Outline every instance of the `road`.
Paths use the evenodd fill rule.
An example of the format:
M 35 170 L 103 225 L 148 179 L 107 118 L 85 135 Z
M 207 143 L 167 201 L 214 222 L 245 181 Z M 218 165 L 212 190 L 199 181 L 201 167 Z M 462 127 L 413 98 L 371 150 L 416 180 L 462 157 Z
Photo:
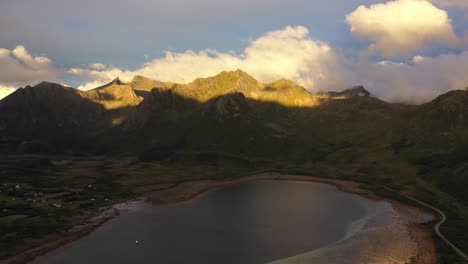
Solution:
M 440 231 L 440 226 L 444 223 L 446 222 L 447 218 L 445 214 L 440 210 L 426 203 L 414 198 L 407 195 L 402 194 L 399 192 L 395 190 L 385 186 L 382 187 L 390 191 L 398 194 L 404 197 L 420 204 L 436 212 L 440 215 L 440 219 L 436 224 L 434 227 L 434 230 L 437 235 L 450 247 L 461 257 L 466 261 L 468 262 L 468 255 L 462 251 L 446 238 Z

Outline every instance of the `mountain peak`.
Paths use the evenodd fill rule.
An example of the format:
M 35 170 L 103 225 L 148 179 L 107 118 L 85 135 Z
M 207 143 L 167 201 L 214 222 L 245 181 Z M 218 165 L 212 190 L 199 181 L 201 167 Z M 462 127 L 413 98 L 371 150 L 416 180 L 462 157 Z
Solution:
M 135 75 L 132 79 L 131 83 L 136 82 L 142 80 L 152 80 L 152 79 L 145 77 L 141 75 Z
M 145 93 L 149 92 L 154 88 L 162 88 L 163 90 L 171 88 L 174 84 L 169 82 L 164 82 L 157 80 L 152 79 L 144 76 L 139 75 L 135 75 L 130 83 L 131 87 L 136 91 L 142 95 L 145 95 Z
M 241 70 L 237 70 L 235 71 L 224 71 L 212 77 L 195 79 L 192 83 L 185 85 L 178 85 L 176 90 L 180 91 L 190 97 L 195 97 L 201 101 L 205 101 L 218 96 L 236 92 L 242 92 L 257 90 L 262 86 L 262 84 L 245 72 Z
M 122 83 L 121 80 L 118 78 L 120 77 L 117 77 L 113 79 L 111 83 L 111 84 L 116 85 L 124 85 L 123 81 Z
M 98 87 L 91 90 L 89 91 L 98 90 L 102 90 L 109 87 L 114 86 L 116 86 L 127 85 L 121 81 L 117 76 L 116 78 L 112 80 L 112 81 L 108 83 Z
M 354 86 L 354 87 L 346 89 L 340 92 L 331 91 L 325 92 L 320 92 L 316 94 L 320 95 L 324 95 L 328 96 L 332 98 L 337 97 L 351 98 L 352 97 L 373 97 L 373 95 L 367 90 L 362 86 Z
M 368 91 L 362 86 L 354 86 L 354 87 L 347 89 L 343 91 L 342 92 L 342 93 L 346 93 L 352 96 L 363 96 L 368 97 L 372 95 L 369 91 Z
M 251 75 L 244 71 L 240 69 L 238 69 L 233 72 L 241 76 L 247 76 L 251 77 Z
M 282 78 L 278 80 L 271 83 L 269 83 L 269 85 L 274 86 L 297 86 L 297 84 L 296 84 L 292 81 L 288 79 Z
M 52 84 L 51 82 L 43 81 L 34 86 L 35 87 L 41 87 L 48 86 Z
M 64 88 L 68 87 L 57 83 L 42 81 L 33 87 L 33 88 L 37 88 L 41 89 L 46 88 Z M 29 86 L 24 87 L 27 88 L 31 86 Z
M 214 78 L 221 78 L 238 79 L 245 79 L 257 81 L 256 79 L 246 72 L 239 69 L 238 69 L 234 71 L 224 71 L 213 77 Z
M 130 84 L 124 83 L 118 78 L 116 78 L 109 83 L 91 90 L 85 92 L 87 98 L 88 98 L 94 102 L 100 104 L 107 109 L 116 109 L 125 107 L 138 105 L 143 99 L 143 98 L 137 95 L 133 89 Z

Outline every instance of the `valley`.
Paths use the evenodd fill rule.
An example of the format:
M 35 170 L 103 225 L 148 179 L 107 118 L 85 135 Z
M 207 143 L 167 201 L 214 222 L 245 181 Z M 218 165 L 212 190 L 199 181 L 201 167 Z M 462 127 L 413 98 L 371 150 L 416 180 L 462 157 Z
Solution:
M 378 195 L 415 206 L 422 206 L 384 188 L 388 187 L 441 209 L 449 219 L 440 228 L 447 238 L 466 252 L 468 248 L 468 197 L 465 190 L 468 185 L 468 90 L 459 90 L 446 93 L 423 105 L 392 104 L 376 98 L 363 87 L 355 87 L 339 93 L 312 93 L 286 79 L 271 83 L 261 83 L 245 72 L 239 70 L 197 80 L 189 84 L 165 83 L 138 76 L 131 83 L 124 83 L 117 79 L 106 85 L 86 92 L 46 82 L 19 90 L 0 101 L 0 166 L 1 184 L 0 189 L 1 257 L 6 258 L 60 237 L 72 227 L 87 220 L 100 208 L 143 196 L 151 192 L 173 188 L 185 182 L 200 180 L 231 180 L 262 172 L 274 172 L 353 181 Z M 435 236 L 441 263 L 464 263 L 462 259 Z

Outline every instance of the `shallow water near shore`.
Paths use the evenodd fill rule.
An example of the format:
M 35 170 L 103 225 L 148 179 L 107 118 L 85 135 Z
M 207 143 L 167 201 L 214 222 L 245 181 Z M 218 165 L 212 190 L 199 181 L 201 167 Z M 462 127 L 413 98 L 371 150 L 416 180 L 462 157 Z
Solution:
M 368 218 L 375 213 L 378 203 L 354 194 L 341 192 L 334 186 L 311 182 L 279 181 L 262 180 L 227 186 L 210 191 L 191 200 L 178 204 L 155 206 L 141 201 L 122 206 L 121 215 L 106 223 L 88 236 L 49 253 L 37 259 L 33 263 L 263 263 L 275 261 L 299 255 L 332 245 L 360 229 Z

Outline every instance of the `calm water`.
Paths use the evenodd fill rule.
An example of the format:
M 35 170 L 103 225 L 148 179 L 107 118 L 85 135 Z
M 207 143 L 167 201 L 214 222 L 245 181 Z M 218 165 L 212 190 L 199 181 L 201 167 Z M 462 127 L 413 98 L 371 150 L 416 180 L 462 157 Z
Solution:
M 351 223 L 366 216 L 367 210 L 374 203 L 355 195 L 341 192 L 332 186 L 308 182 L 278 181 L 256 181 L 214 190 L 190 201 L 175 205 L 155 207 L 144 203 L 137 204 L 132 209 L 104 225 L 87 237 L 66 246 L 38 259 L 37 263 L 178 263 L 264 263 L 296 255 L 323 247 L 337 241 L 345 235 Z

